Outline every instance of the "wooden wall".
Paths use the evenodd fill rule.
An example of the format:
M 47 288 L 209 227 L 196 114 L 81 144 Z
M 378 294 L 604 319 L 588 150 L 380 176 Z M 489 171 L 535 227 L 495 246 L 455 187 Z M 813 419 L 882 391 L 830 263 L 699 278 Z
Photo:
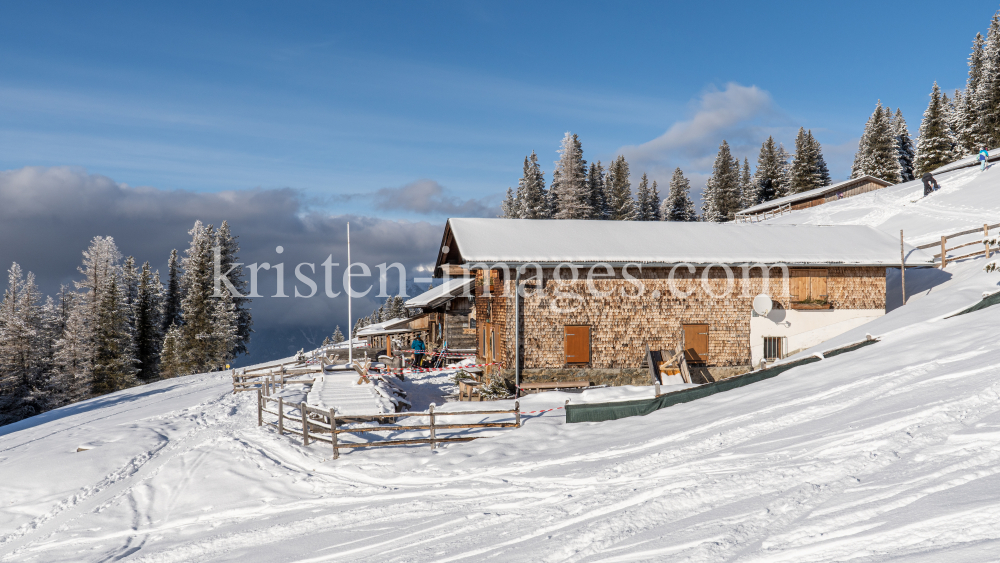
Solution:
M 637 368 L 642 364 L 647 343 L 652 349 L 671 349 L 679 342 L 682 324 L 705 323 L 710 325 L 709 366 L 744 366 L 750 363 L 749 321 L 752 297 L 764 291 L 761 271 L 755 268 L 745 284 L 741 268 L 735 268 L 732 290 L 727 297 L 714 297 L 706 292 L 701 283 L 702 268 L 691 274 L 679 267 L 674 278 L 676 289 L 691 294 L 685 298 L 672 295 L 668 280 L 669 268 L 643 268 L 642 272 L 633 266 L 628 273 L 644 282 L 645 294 L 638 296 L 632 282 L 623 278 L 620 269 L 615 271 L 615 278 L 595 279 L 595 289 L 608 295 L 601 297 L 587 295 L 587 281 L 555 283 L 551 271 L 546 271 L 544 289 L 530 289 L 522 304 L 524 368 L 566 368 L 563 346 L 564 325 L 591 325 L 591 362 L 581 368 Z M 885 309 L 885 267 L 832 267 L 828 269 L 829 300 L 834 309 Z M 500 334 L 499 355 L 506 368 L 514 365 L 514 326 L 513 281 L 504 281 L 495 287 L 508 293 L 476 298 L 478 322 L 492 322 Z M 789 299 L 780 282 L 780 272 L 774 269 L 769 292 L 777 307 L 790 308 Z M 716 266 L 709 272 L 708 287 L 715 296 L 725 294 L 727 282 L 724 270 Z M 557 291 L 565 293 L 574 292 L 586 298 L 580 299 L 557 295 Z

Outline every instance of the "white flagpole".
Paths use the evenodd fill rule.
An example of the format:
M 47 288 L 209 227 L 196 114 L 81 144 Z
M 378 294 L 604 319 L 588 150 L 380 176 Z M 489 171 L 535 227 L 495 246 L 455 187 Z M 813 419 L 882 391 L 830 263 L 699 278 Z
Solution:
M 352 275 L 351 270 L 350 237 L 350 227 L 348 221 L 347 226 L 347 246 L 348 258 L 347 262 L 348 274 L 347 278 L 348 282 L 347 294 L 348 296 L 348 313 L 349 317 L 347 326 L 349 331 L 349 359 L 348 364 L 353 366 L 353 342 L 354 338 L 353 331 L 353 325 L 351 305 L 352 286 L 351 279 Z

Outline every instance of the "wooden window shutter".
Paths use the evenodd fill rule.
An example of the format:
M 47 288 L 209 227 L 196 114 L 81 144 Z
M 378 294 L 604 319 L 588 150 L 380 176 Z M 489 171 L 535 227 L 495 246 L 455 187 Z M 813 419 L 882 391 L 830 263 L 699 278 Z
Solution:
M 827 281 L 828 273 L 828 269 L 812 269 L 810 277 L 811 286 L 810 291 L 810 298 L 814 300 L 819 300 L 824 301 L 828 300 L 828 285 Z
M 590 326 L 564 326 L 565 341 L 564 350 L 566 363 L 590 363 Z
M 790 301 L 795 302 L 808 300 L 810 295 L 810 270 L 806 269 L 791 269 L 790 274 L 789 285 Z

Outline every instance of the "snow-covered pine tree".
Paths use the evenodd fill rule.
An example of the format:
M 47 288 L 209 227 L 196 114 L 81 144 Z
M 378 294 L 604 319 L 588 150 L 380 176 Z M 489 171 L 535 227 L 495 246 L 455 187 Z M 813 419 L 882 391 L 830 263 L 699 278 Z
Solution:
M 342 342 L 346 339 L 345 338 L 338 324 L 332 336 L 332 342 L 335 344 Z
M 641 221 L 648 221 L 653 220 L 652 201 L 652 195 L 647 174 L 643 172 L 636 195 L 636 220 Z
M 813 145 L 816 158 L 816 166 L 815 175 L 816 173 L 818 187 L 825 187 L 832 184 L 832 179 L 827 164 L 823 155 L 821 145 L 809 130 L 807 133 L 808 140 Z
M 982 70 L 982 75 L 975 93 L 975 109 L 977 117 L 977 124 L 975 133 L 976 141 L 983 148 L 994 148 L 1000 145 L 1000 10 L 992 18 L 983 49 Z
M 981 33 L 977 33 L 974 39 L 972 50 L 968 59 L 968 74 L 966 88 L 960 103 L 959 120 L 960 129 L 956 131 L 957 139 L 964 154 L 977 153 L 982 147 L 979 139 L 980 133 L 980 127 L 977 108 L 979 86 L 983 76 L 985 40 Z
M 394 307 L 397 314 L 397 318 L 406 318 L 409 316 L 405 307 L 405 299 L 400 295 L 395 296 Z
M 713 167 L 713 172 L 707 183 L 705 192 L 702 217 L 705 221 L 724 222 L 732 220 L 736 212 L 741 209 L 742 197 L 740 192 L 739 177 L 740 173 L 738 161 L 732 156 L 728 143 L 723 139 Z
M 324 347 L 327 347 L 331 345 L 331 341 L 329 336 L 328 336 L 326 337 L 325 337 L 322 343 L 323 348 Z
M 601 162 L 597 161 L 596 163 L 592 163 L 588 172 L 587 181 L 591 214 L 590 218 L 595 220 L 606 219 L 608 212 L 608 207 L 604 182 L 605 172 Z
M 950 162 L 952 158 L 952 141 L 948 129 L 945 112 L 939 87 L 935 81 L 933 86 L 928 107 L 924 113 L 919 132 L 914 162 L 915 176 L 919 176 L 926 172 L 931 171 Z
M 652 221 L 661 221 L 663 218 L 661 211 L 662 200 L 658 188 L 657 183 L 654 179 L 651 189 L 651 195 Z
M 212 329 L 210 343 L 213 352 L 208 359 L 207 366 L 210 371 L 221 370 L 235 358 L 235 353 L 239 339 L 238 315 L 235 303 L 235 299 L 229 291 L 223 291 L 221 297 L 215 297 L 211 298 Z
M 122 290 L 125 296 L 126 310 L 130 326 L 134 332 L 135 313 L 134 309 L 138 296 L 139 272 L 134 257 L 129 256 L 124 259 L 121 269 Z
M 891 120 L 892 115 L 887 108 L 883 108 L 880 99 L 876 108 L 866 126 L 852 172 L 852 177 L 859 177 L 867 174 L 892 183 L 899 183 L 901 179 L 901 170 Z M 862 147 L 867 152 L 862 154 Z
M 914 178 L 914 166 L 915 150 L 914 145 L 901 110 L 897 109 L 893 121 L 893 135 L 896 141 L 897 156 L 900 166 L 901 176 L 902 182 L 912 181 Z
M 180 275 L 178 253 L 176 249 L 172 249 L 168 262 L 168 281 L 163 301 L 162 327 L 162 331 L 165 335 L 171 324 L 179 327 L 182 321 L 181 316 L 181 303 L 183 296 L 183 292 Z
M 93 357 L 93 346 L 92 329 L 88 322 L 90 310 L 84 295 L 68 291 L 64 288 L 60 295 L 60 312 L 65 315 L 65 324 L 62 331 L 62 336 L 55 342 L 55 362 L 60 373 L 66 377 L 63 381 L 71 381 L 77 385 L 81 385 L 88 380 Z
M 631 184 L 629 178 L 629 166 L 623 155 L 619 155 L 610 165 L 605 181 L 606 197 L 608 204 L 608 219 L 613 220 L 626 221 L 635 220 L 637 212 L 631 192 Z
M 662 220 L 688 222 L 697 221 L 698 219 L 694 204 L 690 197 L 690 183 L 680 168 L 676 168 L 672 176 L 669 186 L 669 192 L 661 207 L 661 214 Z
M 46 361 L 40 348 L 44 328 L 39 294 L 33 275 L 29 272 L 26 277 L 18 264 L 14 262 L 8 272 L 8 285 L 0 306 L 0 425 L 32 416 L 45 410 L 46 397 L 42 390 Z
M 816 175 L 817 163 L 813 144 L 809 142 L 804 127 L 800 127 L 795 142 L 795 153 L 791 166 L 791 178 L 790 189 L 791 193 L 799 193 L 816 188 Z
M 217 363 L 215 346 L 211 340 L 214 332 L 213 322 L 214 305 L 212 295 L 214 291 L 213 276 L 214 272 L 213 241 L 213 228 L 196 221 L 189 234 L 193 237 L 182 261 L 183 271 L 181 282 L 184 296 L 181 303 L 181 314 L 183 322 L 179 328 L 178 352 L 182 359 L 183 371 L 188 374 L 208 371 L 209 367 Z
M 779 142 L 776 155 L 777 156 L 778 174 L 775 185 L 777 197 L 783 197 L 790 194 L 791 171 L 791 156 L 781 143 Z
M 780 184 L 779 176 L 781 168 L 778 161 L 778 146 L 770 135 L 762 144 L 758 157 L 757 163 L 752 182 L 752 192 L 744 195 L 744 205 L 748 207 L 777 198 L 777 188 Z
M 744 160 L 739 179 L 739 190 L 741 195 L 740 206 L 740 210 L 750 206 L 747 203 L 753 196 L 755 192 L 752 182 L 752 175 L 750 166 L 747 158 L 744 158 Z
M 175 325 L 171 324 L 167 329 L 165 334 L 161 352 L 159 369 L 161 378 L 167 379 L 184 375 L 185 371 L 184 360 L 181 350 L 181 336 L 179 327 Z
M 519 203 L 516 199 L 512 188 L 508 188 L 505 198 L 501 205 L 499 218 L 515 219 L 520 218 L 520 212 Z
M 146 382 L 153 381 L 159 378 L 159 358 L 164 336 L 162 329 L 161 317 L 162 311 L 162 287 L 159 280 L 158 273 L 153 272 L 148 262 L 144 262 L 139 276 L 136 300 L 134 307 L 135 352 L 139 370 L 136 376 L 141 381 Z
M 113 392 L 136 385 L 137 361 L 134 354 L 133 340 L 127 316 L 127 298 L 124 288 L 118 280 L 119 276 L 113 275 L 110 279 L 99 303 L 96 329 L 94 334 L 95 350 L 91 387 L 92 393 L 98 395 Z
M 586 178 L 587 169 L 578 135 L 566 132 L 559 151 L 560 157 L 556 164 L 550 189 L 550 199 L 555 211 L 553 216 L 557 219 L 588 219 L 592 214 L 589 194 Z
M 519 184 L 519 192 L 523 184 L 523 195 L 521 199 L 521 218 L 530 219 L 545 219 L 551 217 L 551 208 L 549 202 L 549 195 L 545 187 L 544 173 L 540 168 L 535 152 L 533 151 L 530 156 L 525 158 L 523 176 Z
M 239 295 L 233 295 L 232 300 L 236 317 L 236 338 L 230 356 L 234 358 L 242 354 L 249 354 L 248 346 L 253 332 L 253 322 L 250 304 L 253 300 L 248 297 L 249 291 L 249 284 L 244 267 L 239 261 L 239 254 L 240 250 L 237 236 L 233 235 L 230 225 L 224 220 L 214 235 L 214 244 L 220 248 L 220 254 L 223 273 L 233 268 L 227 277 Z

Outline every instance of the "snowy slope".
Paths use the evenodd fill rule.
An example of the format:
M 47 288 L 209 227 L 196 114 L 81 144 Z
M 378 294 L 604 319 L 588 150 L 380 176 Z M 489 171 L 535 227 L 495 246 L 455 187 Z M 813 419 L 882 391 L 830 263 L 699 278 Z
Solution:
M 601 423 L 564 425 L 561 410 L 526 415 L 523 428 L 432 452 L 425 448 L 352 451 L 333 462 L 323 445 L 306 447 L 257 426 L 254 396 L 232 394 L 225 376 L 199 375 L 159 383 L 103 397 L 0 428 L 0 561 L 440 561 L 997 561 L 1000 545 L 1000 350 L 996 326 L 1000 307 L 945 319 L 998 287 L 1000 276 L 982 272 L 983 258 L 936 270 L 908 271 L 909 304 L 817 348 L 828 349 L 874 334 L 880 343 L 798 368 L 770 380 L 637 418 Z M 909 203 L 920 185 L 900 186 L 782 217 L 781 222 L 853 222 L 933 240 L 938 234 L 1000 221 L 1000 173 L 958 171 L 938 176 L 944 190 L 917 204 Z M 584 401 L 652 395 L 651 389 L 635 387 L 575 394 L 545 393 L 521 401 L 528 412 L 561 406 L 566 398 Z M 426 409 L 429 395 L 418 387 L 443 376 L 431 376 L 407 390 L 416 410 Z M 481 404 L 450 404 L 446 408 L 478 409 Z

